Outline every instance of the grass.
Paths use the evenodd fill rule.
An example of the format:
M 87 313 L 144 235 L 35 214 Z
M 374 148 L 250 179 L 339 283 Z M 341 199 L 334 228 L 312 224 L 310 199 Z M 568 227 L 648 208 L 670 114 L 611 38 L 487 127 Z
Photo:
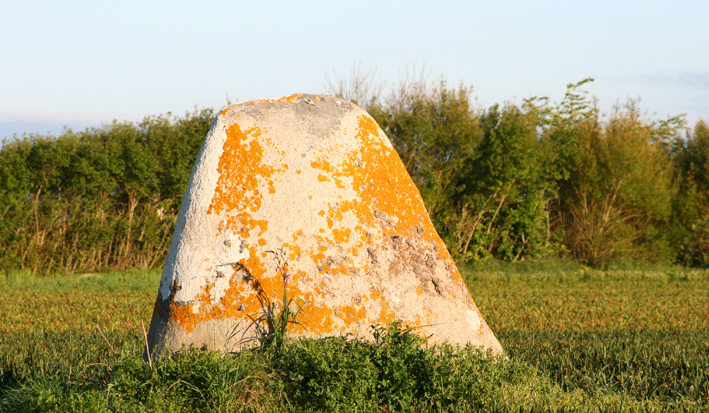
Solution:
M 129 342 L 138 348 L 140 344 L 135 339 L 141 331 L 141 322 L 149 321 L 159 282 L 159 275 L 154 271 L 133 271 L 124 273 L 108 273 L 86 276 L 54 277 L 39 277 L 28 274 L 14 274 L 0 279 L 0 386 L 11 385 L 19 380 L 66 376 L 71 368 L 75 373 L 77 368 L 92 363 L 106 361 L 112 353 L 96 327 L 100 327 L 113 346 L 120 347 Z
M 541 273 L 529 275 L 469 272 L 465 275 L 478 297 L 477 303 L 511 358 L 535 367 L 565 391 L 581 389 L 591 396 L 611 391 L 633 401 L 654 400 L 665 406 L 694 401 L 705 403 L 709 398 L 709 273 L 701 271 L 617 271 L 603 272 L 583 268 L 577 272 L 551 274 Z
M 378 326 L 376 343 L 351 342 L 338 338 L 289 342 L 282 347 L 225 356 L 196 348 L 155 362 L 152 369 L 141 358 L 144 342 L 141 323 L 148 324 L 159 281 L 157 270 L 48 278 L 16 273 L 0 280 L 0 411 L 644 411 L 706 411 L 709 407 L 709 273 L 675 268 L 599 271 L 568 263 L 540 262 L 511 267 L 493 263 L 486 268 L 463 268 L 463 274 L 485 318 L 505 348 L 507 358 L 496 360 L 472 348 L 424 347 L 420 338 L 399 325 Z

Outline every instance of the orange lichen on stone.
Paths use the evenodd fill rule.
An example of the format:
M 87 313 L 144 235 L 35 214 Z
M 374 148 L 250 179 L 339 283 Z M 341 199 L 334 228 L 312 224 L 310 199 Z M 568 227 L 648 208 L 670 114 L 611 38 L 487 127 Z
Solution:
M 218 214 L 223 211 L 244 211 L 255 212 L 261 207 L 261 197 L 258 191 L 259 183 L 259 178 L 266 179 L 273 175 L 276 169 L 263 163 L 262 159 L 264 154 L 263 148 L 257 139 L 261 134 L 261 130 L 257 127 L 243 132 L 238 123 L 234 123 L 226 131 L 227 137 L 218 166 L 219 178 L 216 189 L 207 213 L 212 214 Z M 242 218 L 250 218 L 250 214 L 244 213 Z
M 349 242 L 350 235 L 352 231 L 348 228 L 341 229 L 335 228 L 332 231 L 334 238 L 335 243 L 344 244 Z
M 282 102 L 292 102 L 303 96 L 302 94 L 293 94 L 293 95 L 285 97 L 276 98 L 268 99 L 263 99 L 251 101 L 250 102 L 257 104 L 261 103 Z
M 330 164 L 327 160 L 323 160 L 321 159 L 310 163 L 312 168 L 313 167 L 315 169 L 319 169 L 329 173 L 333 172 L 332 166 Z
M 378 318 L 373 324 L 377 324 L 384 325 L 395 321 L 395 315 L 391 308 L 390 304 L 382 297 L 381 293 L 375 293 L 370 295 L 370 299 L 376 301 L 381 305 L 381 309 L 379 313 Z
M 363 305 L 357 305 L 355 306 L 345 306 L 339 309 L 339 315 L 344 322 L 348 325 L 353 324 L 358 322 L 362 322 L 366 320 L 366 314 L 365 309 Z
M 321 158 L 311 163 L 312 167 L 328 173 L 339 185 L 347 178 L 351 179 L 351 187 L 358 195 L 355 200 L 341 202 L 336 212 L 331 206 L 328 216 L 341 222 L 343 213 L 352 212 L 360 222 L 372 226 L 375 221 L 375 209 L 389 217 L 396 217 L 397 220 L 393 227 L 386 228 L 385 236 L 410 236 L 413 231 L 420 233 L 422 238 L 437 245 L 439 258 L 452 263 L 452 259 L 436 232 L 424 209 L 415 208 L 410 202 L 415 201 L 422 206 L 423 202 L 419 192 L 403 167 L 394 167 L 402 162 L 396 152 L 382 139 L 381 130 L 371 117 L 363 114 L 358 116 L 358 127 L 356 137 L 359 141 L 359 150 L 350 154 L 349 159 L 338 168 L 333 167 L 326 159 L 327 154 L 323 154 Z M 365 231 L 359 226 L 359 238 L 363 244 L 367 242 Z M 320 174 L 317 179 L 324 180 L 324 176 Z
M 217 319 L 238 318 L 249 315 L 255 319 L 263 309 L 264 301 L 275 302 L 283 295 L 283 284 L 280 277 L 269 276 L 267 270 L 263 265 L 262 261 L 257 258 L 257 250 L 253 246 L 249 248 L 251 254 L 249 259 L 240 261 L 238 265 L 234 266 L 228 289 L 222 299 L 215 303 L 210 296 L 211 285 L 207 285 L 192 303 L 184 305 L 172 301 L 169 306 L 170 320 L 176 323 L 188 333 L 192 332 L 196 326 L 209 320 Z M 247 284 L 243 278 L 235 277 L 242 269 L 248 269 Z M 288 292 L 292 296 L 302 295 L 301 291 L 291 285 Z M 199 311 L 195 312 L 193 307 L 196 303 L 199 307 Z
M 390 235 L 408 236 L 415 227 L 420 226 L 424 228 L 423 237 L 430 241 L 439 237 L 434 237 L 435 231 L 430 221 L 424 218 L 425 212 L 412 207 L 411 200 L 421 200 L 420 194 L 404 168 L 395 168 L 391 166 L 402 162 L 396 152 L 379 138 L 379 129 L 376 123 L 371 117 L 364 115 L 359 115 L 359 128 L 356 137 L 361 140 L 361 149 L 360 158 L 367 166 L 362 173 L 355 173 L 357 166 L 354 160 L 345 165 L 344 173 L 354 177 L 353 189 L 359 193 L 361 197 L 368 200 L 376 196 L 377 201 L 376 208 L 391 217 L 397 217 L 396 228 Z M 369 185 L 372 181 L 377 182 L 376 191 Z M 370 214 L 369 221 L 374 218 L 373 211 L 363 211 Z
M 332 332 L 333 326 L 335 324 L 332 318 L 334 314 L 333 310 L 328 306 L 324 304 L 319 304 L 317 305 L 308 305 L 304 307 L 300 315 L 301 316 L 302 324 L 305 330 L 313 334 L 320 334 Z

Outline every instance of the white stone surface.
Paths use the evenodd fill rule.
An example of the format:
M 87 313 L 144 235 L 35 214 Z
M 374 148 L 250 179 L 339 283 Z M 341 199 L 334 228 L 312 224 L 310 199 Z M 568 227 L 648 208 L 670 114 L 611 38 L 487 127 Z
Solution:
M 150 333 L 150 345 L 158 351 L 173 351 L 191 345 L 233 350 L 256 344 L 260 338 L 253 322 L 263 311 L 264 302 L 278 303 L 283 293 L 283 280 L 273 269 L 273 256 L 266 251 L 285 248 L 293 279 L 288 283 L 288 295 L 303 300 L 302 324 L 291 331 L 293 337 L 320 337 L 330 335 L 371 336 L 370 324 L 384 324 L 399 319 L 436 342 L 471 343 L 502 352 L 500 345 L 478 311 L 444 245 L 427 216 L 423 201 L 390 142 L 368 114 L 353 104 L 329 96 L 295 95 L 285 98 L 239 103 L 222 110 L 205 140 L 194 167 L 163 273 Z

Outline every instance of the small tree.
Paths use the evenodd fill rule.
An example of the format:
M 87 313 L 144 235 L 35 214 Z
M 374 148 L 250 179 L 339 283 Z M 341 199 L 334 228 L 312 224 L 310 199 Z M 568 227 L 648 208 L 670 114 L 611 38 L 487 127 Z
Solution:
M 653 125 L 642 120 L 634 103 L 630 101 L 623 110 L 615 109 L 607 123 L 587 121 L 577 131 L 573 155 L 571 159 L 569 179 L 565 183 L 561 203 L 562 226 L 565 232 L 565 241 L 573 256 L 578 260 L 592 264 L 602 264 L 614 259 L 624 257 L 654 261 L 671 259 L 672 252 L 664 231 L 670 215 L 673 192 L 672 178 L 673 172 L 669 159 L 661 144 L 654 139 Z
M 686 140 L 678 140 L 675 159 L 677 168 L 677 173 L 675 184 L 678 189 L 673 204 L 673 239 L 678 251 L 678 262 L 685 265 L 709 267 L 709 127 L 705 121 L 698 121 L 692 132 L 688 133 Z

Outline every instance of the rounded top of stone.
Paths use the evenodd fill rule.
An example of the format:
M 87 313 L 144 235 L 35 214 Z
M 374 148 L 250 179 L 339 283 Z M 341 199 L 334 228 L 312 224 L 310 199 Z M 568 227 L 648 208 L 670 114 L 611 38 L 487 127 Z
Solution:
M 248 112 L 254 108 L 258 108 L 258 110 L 268 110 L 272 108 L 281 108 L 286 106 L 290 107 L 299 112 L 313 114 L 309 112 L 315 109 L 335 109 L 342 113 L 358 109 L 363 111 L 361 108 L 349 101 L 328 95 L 318 95 L 303 93 L 297 93 L 292 95 L 275 98 L 245 101 L 232 104 L 222 109 L 221 114 L 225 115 L 238 112 Z

